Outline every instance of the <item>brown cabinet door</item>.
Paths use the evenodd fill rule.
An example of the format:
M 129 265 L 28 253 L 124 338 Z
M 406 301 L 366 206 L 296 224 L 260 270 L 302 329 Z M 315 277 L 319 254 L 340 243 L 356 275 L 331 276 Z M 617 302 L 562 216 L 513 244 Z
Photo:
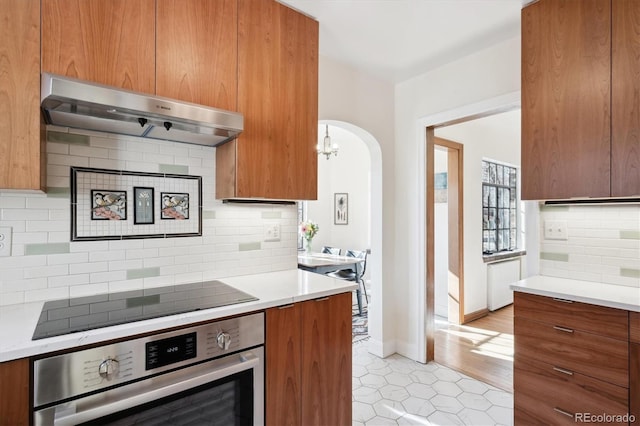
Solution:
M 629 392 L 630 400 L 630 414 L 634 415 L 635 421 L 629 423 L 633 425 L 640 425 L 640 343 L 632 343 L 630 346 L 630 388 Z
M 30 367 L 28 359 L 25 358 L 8 362 L 0 363 L 0 426 L 18 426 L 30 424 L 29 416 L 30 406 L 29 394 L 30 382 Z
M 303 302 L 302 337 L 302 425 L 350 425 L 352 421 L 352 384 L 351 293 L 344 293 L 339 295 Z
M 237 0 L 157 0 L 156 89 L 158 95 L 229 110 L 236 110 L 237 106 Z
M 39 0 L 0 0 L 0 77 L 0 189 L 42 190 L 45 186 L 45 157 L 40 135 L 41 128 L 40 123 L 40 4 Z
M 42 70 L 49 72 L 131 90 L 155 94 L 155 0 L 42 0 Z
M 301 350 L 300 346 L 301 332 L 301 309 L 300 304 L 293 304 L 282 307 L 272 308 L 266 311 L 266 391 L 265 406 L 266 424 L 276 426 L 299 425 L 301 416 Z
M 610 195 L 610 153 L 611 145 L 610 126 L 611 102 L 610 98 L 611 48 L 611 0 L 541 0 L 524 8 L 522 12 L 522 141 L 521 159 L 523 199 L 556 199 L 574 197 L 606 197 Z
M 317 156 L 316 152 L 318 121 L 318 22 L 295 11 L 273 0 L 238 0 L 238 110 L 244 114 L 245 128 L 238 140 L 236 150 L 235 197 L 255 197 L 277 199 L 317 199 Z M 226 196 L 217 193 L 218 198 Z
M 611 195 L 615 197 L 620 196 L 640 196 L 640 3 L 636 0 L 612 0 L 612 122 Z

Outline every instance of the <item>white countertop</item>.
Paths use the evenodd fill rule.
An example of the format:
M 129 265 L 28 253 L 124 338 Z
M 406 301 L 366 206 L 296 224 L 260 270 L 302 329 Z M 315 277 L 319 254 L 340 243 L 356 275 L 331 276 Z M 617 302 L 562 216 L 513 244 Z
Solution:
M 511 285 L 511 288 L 516 291 L 551 297 L 561 298 L 568 300 L 638 312 L 640 312 L 640 288 L 577 280 L 544 276 L 534 276 L 519 281 Z
M 284 271 L 219 279 L 221 281 L 258 298 L 256 301 L 162 317 L 36 340 L 31 339 L 44 302 L 30 303 L 0 307 L 0 362 L 76 347 L 153 331 L 257 311 L 272 307 L 352 291 L 358 287 L 355 283 L 295 269 Z

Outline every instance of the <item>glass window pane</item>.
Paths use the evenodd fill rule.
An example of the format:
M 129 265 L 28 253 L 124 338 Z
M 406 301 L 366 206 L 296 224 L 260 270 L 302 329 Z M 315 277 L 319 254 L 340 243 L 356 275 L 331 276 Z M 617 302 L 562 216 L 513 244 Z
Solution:
M 492 183 L 496 183 L 496 165 L 497 164 L 491 163 L 489 165 L 489 182 Z
M 515 209 L 516 207 L 516 191 L 515 189 L 510 191 L 510 203 L 509 207 Z
M 504 175 L 503 166 L 501 165 L 497 165 L 496 168 L 497 180 L 497 184 L 502 185 L 504 184 Z
M 515 229 L 512 229 L 510 233 L 510 250 L 515 250 L 516 248 L 516 234 Z
M 483 234 L 483 246 L 486 252 L 495 252 L 496 250 L 495 232 L 491 231 L 484 231 Z
M 510 174 L 511 168 L 505 166 L 504 169 L 504 177 L 503 182 L 504 180 L 504 185 L 509 186 L 510 184 Z
M 484 207 L 488 207 L 489 205 L 489 187 L 485 185 L 483 185 L 483 189 L 482 206 Z
M 510 246 L 510 234 L 509 230 L 505 230 L 501 231 L 503 243 L 504 244 L 503 249 L 504 250 L 509 250 Z
M 497 249 L 499 251 L 504 250 L 503 232 L 498 232 L 498 236 Z
M 483 161 L 482 164 L 482 177 L 483 183 L 487 183 L 490 181 L 489 174 L 489 163 L 485 161 Z
M 496 229 L 496 208 L 489 208 L 489 215 L 488 220 L 489 224 L 488 225 L 488 229 Z
M 506 229 L 510 228 L 510 221 L 509 210 L 507 209 L 501 208 L 500 210 L 499 208 L 498 225 L 499 229 Z
M 510 209 L 510 225 L 509 227 L 515 231 L 517 224 L 516 219 L 517 221 L 516 209 Z
M 515 188 L 517 183 L 517 179 L 516 170 L 515 168 L 511 168 L 509 184 L 511 187 Z
M 497 207 L 497 198 L 496 194 L 497 188 L 495 187 L 488 187 L 489 193 L 488 202 L 488 206 L 491 207 Z
M 488 208 L 483 208 L 483 229 L 488 229 L 489 225 Z

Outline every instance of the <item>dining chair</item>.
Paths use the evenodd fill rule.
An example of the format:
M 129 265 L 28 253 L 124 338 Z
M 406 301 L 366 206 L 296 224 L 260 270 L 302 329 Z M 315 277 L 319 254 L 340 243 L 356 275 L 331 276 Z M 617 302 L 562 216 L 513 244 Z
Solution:
M 322 253 L 335 255 L 339 255 L 341 254 L 341 250 L 342 249 L 333 247 L 327 246 L 323 246 L 322 251 Z
M 365 285 L 364 284 L 364 275 L 366 271 L 367 257 L 367 251 L 347 250 L 344 256 L 364 259 L 364 262 L 356 265 L 356 270 L 351 269 L 344 269 L 328 273 L 327 275 L 340 279 L 349 281 L 353 281 L 357 283 L 359 287 L 356 291 L 357 293 L 358 305 L 359 313 L 362 314 L 362 309 L 361 292 L 363 292 L 365 296 L 365 300 L 368 306 L 368 297 Z

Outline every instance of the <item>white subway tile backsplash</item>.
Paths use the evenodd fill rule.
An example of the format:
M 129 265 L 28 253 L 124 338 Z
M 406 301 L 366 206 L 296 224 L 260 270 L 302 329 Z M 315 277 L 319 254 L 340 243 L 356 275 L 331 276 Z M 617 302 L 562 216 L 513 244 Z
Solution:
M 636 278 L 634 274 L 640 267 L 640 238 L 636 238 L 640 233 L 640 205 L 617 205 L 583 206 L 575 205 L 558 207 L 546 206 L 541 207 L 540 222 L 540 248 L 541 254 L 540 273 L 544 275 L 601 282 L 625 286 L 640 287 L 640 277 Z M 545 240 L 543 229 L 545 220 L 560 220 L 567 221 L 569 238 L 565 241 Z
M 111 291 L 130 290 L 261 272 L 295 268 L 297 249 L 297 210 L 295 206 L 261 206 L 227 205 L 215 199 L 215 148 L 197 146 L 49 126 L 48 130 L 60 133 L 51 135 L 53 142 L 48 142 L 47 186 L 51 188 L 70 188 L 70 166 L 91 167 L 144 172 L 157 172 L 175 170 L 203 177 L 203 235 L 199 237 L 70 242 L 70 199 L 68 193 L 57 196 L 30 193 L 0 192 L 0 226 L 11 226 L 14 237 L 12 257 L 0 258 L 0 305 L 5 305 L 58 298 L 86 296 Z M 281 242 L 263 243 L 263 223 L 278 223 L 281 227 Z M 69 253 L 43 254 L 52 243 L 69 243 Z M 127 280 L 127 271 L 133 271 L 131 278 L 136 277 L 136 271 L 157 268 L 158 275 Z M 73 135 L 87 135 L 79 138 Z

